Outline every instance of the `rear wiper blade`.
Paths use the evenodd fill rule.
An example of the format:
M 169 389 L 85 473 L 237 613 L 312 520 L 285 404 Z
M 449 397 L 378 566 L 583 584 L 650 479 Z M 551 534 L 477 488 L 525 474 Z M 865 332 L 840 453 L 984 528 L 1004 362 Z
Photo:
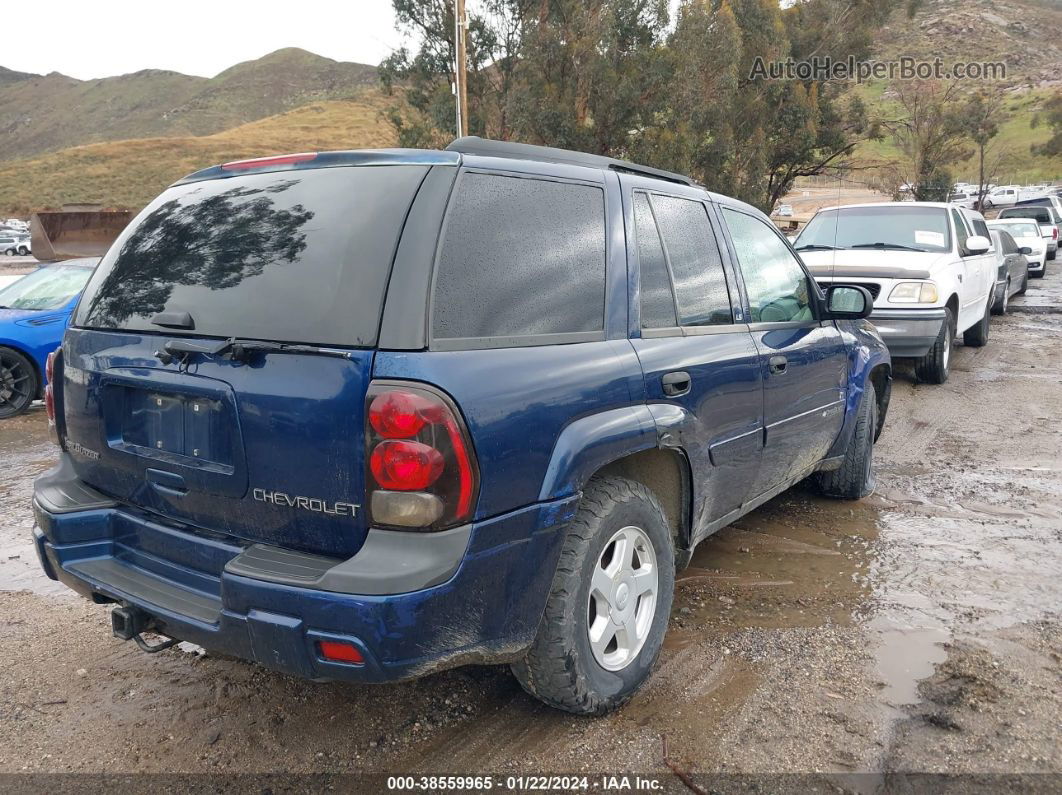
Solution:
M 839 247 L 830 245 L 820 244 L 806 244 L 795 247 L 795 250 L 799 251 L 806 250 L 838 250 Z
M 853 249 L 867 248 L 886 249 L 894 249 L 921 252 L 926 253 L 926 249 L 891 243 L 877 242 L 876 243 L 860 244 L 856 244 L 849 247 Z
M 255 353 L 305 353 L 350 358 L 350 353 L 346 350 L 323 348 L 309 345 L 282 343 L 260 340 L 250 340 L 233 337 L 226 340 L 217 341 L 212 344 L 194 342 L 183 340 L 170 340 L 164 346 L 164 351 L 156 351 L 155 355 L 165 364 L 169 364 L 174 358 L 183 362 L 195 354 L 217 357 L 228 356 L 232 361 L 245 362 Z

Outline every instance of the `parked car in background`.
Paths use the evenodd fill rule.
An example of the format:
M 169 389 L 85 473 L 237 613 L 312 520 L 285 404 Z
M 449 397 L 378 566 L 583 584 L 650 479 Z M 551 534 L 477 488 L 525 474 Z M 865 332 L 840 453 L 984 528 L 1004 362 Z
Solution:
M 0 290 L 0 419 L 12 417 L 25 411 L 34 400 L 42 396 L 47 380 L 46 358 L 58 348 L 73 309 L 98 260 L 98 258 L 65 261 L 41 267 Z
M 1009 233 L 1002 229 L 989 229 L 997 262 L 992 314 L 1002 315 L 1006 313 L 1011 296 L 1024 294 L 1028 286 L 1029 273 L 1027 255 L 1029 249 L 1018 246 Z
M 0 251 L 6 256 L 27 256 L 32 252 L 30 240 L 28 236 L 12 234 L 6 235 L 0 234 Z
M 948 379 L 953 338 L 961 332 L 965 345 L 982 346 L 987 342 L 996 271 L 995 256 L 985 221 L 979 213 L 944 203 L 891 203 L 842 206 L 818 211 L 793 243 L 821 286 L 852 284 L 870 290 L 876 301 L 871 318 L 894 356 L 916 359 L 916 372 L 922 381 L 940 384 Z
M 1060 231 L 1062 227 L 1062 214 L 1052 206 L 1036 205 L 1022 205 L 1001 210 L 997 217 L 999 219 L 1026 218 L 1035 220 L 1039 226 L 1047 248 L 1047 260 L 1054 260 L 1056 257 Z
M 509 663 L 525 690 L 553 707 L 600 715 L 624 703 L 650 674 L 668 624 L 676 572 L 699 541 L 809 474 L 825 494 L 856 499 L 873 488 L 872 447 L 885 415 L 891 381 L 889 353 L 866 318 L 873 304 L 864 289 L 833 286 L 824 295 L 768 217 L 749 205 L 707 191 L 679 175 L 571 151 L 462 138 L 443 151 L 333 152 L 244 161 L 203 170 L 166 189 L 122 232 L 96 270 L 52 367 L 60 465 L 35 482 L 36 539 L 44 571 L 97 602 L 116 602 L 112 630 L 126 640 L 151 629 L 313 680 L 393 681 L 467 663 Z
M 1047 244 L 1035 219 L 1013 218 L 1001 220 L 991 220 L 987 222 L 989 229 L 995 229 L 1005 231 L 1011 236 L 1019 247 L 1030 249 L 1026 254 L 1030 276 L 1035 277 L 1042 277 L 1045 271 L 1047 255 Z
M 988 209 L 1013 205 L 1018 201 L 1020 187 L 1012 185 L 996 187 L 988 192 L 983 201 L 983 208 Z
M 1035 206 L 1047 206 L 1052 207 L 1062 218 L 1062 196 L 1054 193 L 1048 193 L 1040 197 L 1021 200 L 1014 207 Z
M 948 203 L 968 209 L 976 209 L 977 195 L 977 190 L 957 190 L 948 196 Z

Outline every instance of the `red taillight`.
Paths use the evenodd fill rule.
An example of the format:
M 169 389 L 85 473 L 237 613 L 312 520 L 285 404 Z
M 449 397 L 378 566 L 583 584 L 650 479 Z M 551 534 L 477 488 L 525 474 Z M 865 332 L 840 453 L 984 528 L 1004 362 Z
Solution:
M 320 654 L 324 659 L 331 661 L 353 664 L 364 664 L 364 658 L 361 652 L 352 644 L 344 642 L 322 640 L 317 643 Z
M 421 490 L 430 486 L 438 479 L 444 468 L 443 456 L 436 448 L 414 441 L 385 440 L 376 446 L 371 455 L 370 466 L 373 475 L 379 485 L 386 489 L 402 491 L 412 491 Z
M 1055 226 L 1052 230 L 1052 236 L 1054 240 L 1057 240 L 1059 231 L 1057 226 Z
M 429 416 L 434 413 L 435 405 L 419 395 L 400 391 L 390 391 L 377 396 L 371 403 L 369 411 L 369 421 L 373 428 L 380 436 L 390 439 L 407 439 L 417 434 L 429 421 Z
M 474 456 L 463 422 L 449 398 L 424 385 L 377 382 L 370 386 L 367 397 L 366 449 L 369 467 L 368 501 L 372 523 L 377 525 L 433 529 L 441 529 L 470 519 L 473 511 L 477 480 Z
M 313 160 L 317 157 L 317 153 L 300 153 L 288 155 L 273 156 L 235 161 L 229 162 L 221 165 L 222 170 L 230 171 L 243 170 L 292 164 Z
M 52 431 L 53 439 L 58 442 L 58 437 L 56 431 L 56 414 L 53 383 L 55 368 L 55 361 L 61 350 L 57 349 L 49 354 L 46 360 L 46 366 L 45 371 L 46 379 L 46 383 L 44 391 L 44 399 L 49 426 L 50 431 Z

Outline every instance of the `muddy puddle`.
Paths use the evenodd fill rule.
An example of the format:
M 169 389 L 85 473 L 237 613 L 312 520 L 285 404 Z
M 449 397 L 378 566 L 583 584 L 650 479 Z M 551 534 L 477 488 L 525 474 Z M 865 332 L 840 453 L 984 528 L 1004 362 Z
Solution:
M 32 495 L 32 482 L 40 474 L 55 464 L 57 449 L 48 437 L 46 416 L 42 407 L 35 407 L 18 418 L 0 421 L 0 590 L 27 590 L 35 593 L 56 594 L 67 592 L 65 588 L 45 577 L 40 569 L 32 543 L 33 518 L 29 507 Z

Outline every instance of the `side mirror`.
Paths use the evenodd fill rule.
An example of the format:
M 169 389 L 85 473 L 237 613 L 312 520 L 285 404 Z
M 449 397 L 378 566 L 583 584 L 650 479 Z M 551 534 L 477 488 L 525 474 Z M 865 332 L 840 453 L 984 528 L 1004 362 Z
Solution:
M 1019 253 L 1024 255 L 1028 255 L 1032 253 L 1032 248 L 1027 246 L 1019 247 Z
M 826 306 L 828 319 L 860 319 L 868 317 L 873 309 L 873 299 L 869 291 L 862 287 L 846 285 L 842 286 L 832 286 L 826 288 Z
M 971 254 L 981 254 L 987 252 L 991 247 L 991 243 L 988 238 L 980 235 L 975 235 L 968 238 L 965 245 L 966 250 Z

